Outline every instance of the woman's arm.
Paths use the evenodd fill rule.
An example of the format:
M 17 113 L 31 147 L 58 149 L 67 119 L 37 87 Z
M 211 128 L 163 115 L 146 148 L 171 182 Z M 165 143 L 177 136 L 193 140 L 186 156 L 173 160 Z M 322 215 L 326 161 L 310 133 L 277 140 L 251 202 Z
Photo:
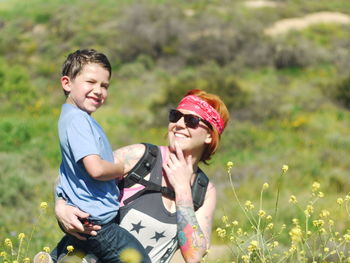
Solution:
M 78 233 L 83 233 L 93 235 L 93 236 L 98 235 L 96 231 L 101 229 L 101 227 L 97 225 L 88 224 L 84 224 L 78 219 L 87 219 L 89 216 L 89 214 L 82 211 L 75 207 L 66 204 L 66 201 L 62 198 L 57 198 L 55 206 L 55 211 L 56 217 L 63 231 L 64 231 L 72 235 L 81 240 L 85 240 L 87 239 Z
M 200 262 L 210 245 L 211 230 L 213 215 L 216 203 L 216 194 L 215 187 L 210 183 L 208 188 L 203 206 L 196 212 L 194 211 L 191 187 L 191 179 L 193 172 L 191 156 L 185 159 L 181 150 L 175 142 L 176 155 L 170 154 L 168 162 L 163 166 L 166 172 L 167 178 L 174 188 L 176 196 L 175 200 L 177 212 L 178 238 L 181 252 L 186 262 Z
M 178 236 L 181 252 L 186 262 L 200 262 L 208 250 L 210 245 L 212 222 L 216 201 L 216 194 L 215 187 L 211 184 L 209 184 L 205 200 L 201 208 L 194 212 L 193 203 L 191 192 L 186 194 L 182 193 L 178 194 L 176 200 L 177 214 Z

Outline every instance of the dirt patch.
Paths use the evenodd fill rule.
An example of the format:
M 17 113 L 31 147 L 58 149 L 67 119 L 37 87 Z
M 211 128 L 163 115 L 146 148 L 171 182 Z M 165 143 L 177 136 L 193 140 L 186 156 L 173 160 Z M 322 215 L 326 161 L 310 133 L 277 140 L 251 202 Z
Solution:
M 211 263 L 209 262 L 215 262 L 216 260 L 221 258 L 224 259 L 230 252 L 228 247 L 223 245 L 212 245 L 208 254 L 205 262 Z M 175 254 L 171 261 L 171 263 L 185 263 L 185 261 L 184 261 L 180 251 L 178 250 Z
M 291 30 L 301 30 L 309 26 L 316 24 L 325 23 L 348 24 L 350 23 L 350 16 L 342 13 L 336 12 L 319 12 L 315 13 L 309 14 L 303 17 L 298 18 L 294 18 L 284 19 L 276 22 L 270 27 L 263 32 L 268 35 L 273 36 L 286 33 Z
M 253 0 L 251 1 L 247 1 L 243 4 L 247 7 L 252 8 L 273 7 L 277 7 L 278 5 L 279 4 L 273 1 L 257 0 L 253 1 Z

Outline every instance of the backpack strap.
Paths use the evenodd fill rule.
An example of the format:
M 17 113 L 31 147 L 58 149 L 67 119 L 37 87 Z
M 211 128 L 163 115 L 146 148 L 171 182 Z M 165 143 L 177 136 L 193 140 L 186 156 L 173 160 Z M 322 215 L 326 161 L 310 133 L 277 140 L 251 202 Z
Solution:
M 199 209 L 203 204 L 205 199 L 205 196 L 207 189 L 209 181 L 209 179 L 205 173 L 199 168 L 198 169 L 197 174 L 193 184 L 192 187 L 192 195 L 194 207 L 195 211 Z
M 158 154 L 159 154 L 159 149 L 156 145 L 146 143 L 142 143 L 146 148 L 144 153 L 142 157 L 135 166 L 128 174 L 124 179 L 120 181 L 121 187 L 129 188 L 130 187 L 136 183 L 140 183 L 141 179 L 143 179 L 153 168 L 156 162 Z M 147 180 L 142 180 L 145 181 Z
M 144 179 L 144 177 L 152 171 L 156 162 L 157 158 L 159 154 L 159 148 L 154 145 L 146 143 L 142 143 L 146 146 L 145 152 L 143 156 L 135 166 L 124 179 L 120 181 L 119 186 L 122 188 L 126 187 L 126 188 L 130 187 L 136 183 L 143 185 L 145 188 L 136 193 L 124 201 L 126 205 L 140 196 L 147 193 L 156 192 L 161 192 L 163 195 L 173 199 L 175 198 L 175 192 L 171 188 L 162 186 L 150 181 Z M 195 178 L 194 182 L 192 186 L 192 195 L 194 207 L 195 211 L 199 209 L 203 204 L 205 197 L 209 180 L 205 173 L 199 168 L 198 169 L 197 174 Z

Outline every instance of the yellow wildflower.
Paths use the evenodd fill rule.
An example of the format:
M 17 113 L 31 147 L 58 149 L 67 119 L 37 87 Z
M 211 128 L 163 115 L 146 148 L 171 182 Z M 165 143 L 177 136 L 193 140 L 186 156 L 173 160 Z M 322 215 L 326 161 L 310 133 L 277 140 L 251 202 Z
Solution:
M 228 218 L 225 214 L 223 217 L 222 215 L 222 222 L 226 224 L 228 222 Z
M 228 169 L 231 169 L 234 165 L 234 163 L 232 161 L 228 161 L 226 165 Z
M 250 260 L 250 256 L 246 255 L 244 255 L 241 257 L 244 263 L 248 263 Z
M 345 243 L 349 243 L 350 241 L 350 234 L 345 234 L 344 236 L 344 240 L 347 242 Z
M 268 220 L 272 220 L 272 216 L 270 215 L 269 215 L 265 218 Z
M 23 259 L 23 262 L 26 263 L 30 263 L 30 258 L 27 257 Z
M 299 220 L 295 218 L 294 219 L 293 217 L 292 222 L 294 225 L 298 225 L 299 224 Z
M 268 183 L 264 183 L 263 186 L 263 190 L 265 190 L 269 188 L 269 184 Z
M 350 201 L 350 195 L 346 195 L 345 199 L 346 201 Z
M 328 222 L 329 225 L 332 226 L 334 225 L 334 221 L 330 219 Z
M 125 248 L 120 254 L 120 258 L 121 262 L 126 263 L 139 263 L 142 261 L 142 257 L 140 253 L 135 249 L 131 248 Z
M 316 192 L 320 187 L 320 183 L 318 182 L 314 182 L 312 185 L 312 192 Z
M 45 210 L 48 206 L 47 202 L 41 202 L 40 207 L 41 209 Z
M 272 245 L 274 248 L 278 246 L 279 246 L 279 242 L 278 241 L 274 241 L 272 244 Z
M 321 218 L 325 218 L 329 216 L 330 214 L 331 213 L 327 210 L 325 209 L 320 212 L 320 216 Z
M 10 247 L 12 247 L 12 241 L 8 238 L 6 238 L 4 242 L 5 246 Z
M 245 203 L 246 208 L 250 210 L 254 208 L 254 206 L 251 201 L 247 200 Z
M 283 165 L 282 168 L 282 172 L 285 173 L 287 172 L 289 168 L 288 165 Z
M 296 196 L 292 195 L 291 194 L 289 201 L 289 203 L 297 203 L 297 199 Z
M 324 250 L 324 252 L 327 252 L 325 253 L 329 252 L 329 248 L 327 247 L 325 247 Z
M 323 198 L 324 197 L 324 193 L 322 192 L 318 192 L 318 197 Z
M 264 210 L 259 210 L 258 215 L 260 217 L 265 217 L 266 213 Z
M 301 227 L 294 227 L 294 229 L 293 227 L 289 233 L 290 236 L 292 241 L 292 245 L 293 243 L 294 245 L 300 242 L 301 242 L 302 238 L 302 232 L 300 228 Z
M 317 220 L 313 220 L 313 225 L 316 227 L 322 227 L 324 225 L 324 221 L 321 219 Z
M 342 205 L 344 201 L 343 198 L 338 198 L 336 202 L 337 202 L 337 204 L 341 206 Z
M 273 223 L 269 223 L 266 228 L 267 229 L 272 229 L 274 225 Z
M 259 244 L 257 240 L 253 240 L 249 243 L 251 244 L 248 246 L 248 251 L 252 252 L 258 250 L 259 248 Z
M 25 238 L 25 234 L 24 233 L 20 233 L 18 236 L 18 239 L 23 240 Z
M 6 257 L 7 255 L 8 254 L 4 251 L 0 252 L 0 254 L 1 257 Z
M 66 247 L 67 251 L 69 252 L 73 252 L 74 251 L 74 247 L 71 245 L 70 245 Z
M 236 220 L 232 222 L 232 225 L 237 226 L 239 224 L 237 220 Z
M 50 248 L 48 247 L 43 247 L 43 251 L 47 253 L 50 253 Z

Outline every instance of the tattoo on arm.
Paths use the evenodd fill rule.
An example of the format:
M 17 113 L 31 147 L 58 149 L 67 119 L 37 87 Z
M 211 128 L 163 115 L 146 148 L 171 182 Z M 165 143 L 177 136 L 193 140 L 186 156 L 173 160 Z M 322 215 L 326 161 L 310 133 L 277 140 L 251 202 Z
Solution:
M 206 241 L 203 233 L 197 221 L 194 210 L 193 211 L 193 206 L 187 206 L 177 205 L 177 214 L 178 236 L 179 244 L 181 248 L 183 254 L 187 257 L 192 257 L 196 251 L 201 250 L 206 250 Z

